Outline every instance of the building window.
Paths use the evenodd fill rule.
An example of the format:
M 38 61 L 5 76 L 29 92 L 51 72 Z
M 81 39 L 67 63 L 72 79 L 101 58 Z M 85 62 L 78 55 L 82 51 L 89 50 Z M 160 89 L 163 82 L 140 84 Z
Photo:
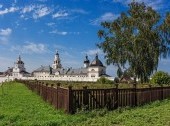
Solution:
M 95 75 L 91 75 L 91 77 L 95 77 Z

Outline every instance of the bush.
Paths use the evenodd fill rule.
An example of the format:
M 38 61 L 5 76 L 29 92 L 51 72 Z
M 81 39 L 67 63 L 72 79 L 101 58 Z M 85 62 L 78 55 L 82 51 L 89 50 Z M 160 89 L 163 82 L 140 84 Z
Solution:
M 170 84 L 170 75 L 169 77 L 168 73 L 161 71 L 156 72 L 152 77 L 151 82 L 153 84 L 163 85 L 164 84 Z
M 113 84 L 114 82 L 104 77 L 102 77 L 98 79 L 97 82 L 97 83 L 104 84 Z
M 117 77 L 115 77 L 114 80 L 115 83 L 119 83 L 119 78 Z

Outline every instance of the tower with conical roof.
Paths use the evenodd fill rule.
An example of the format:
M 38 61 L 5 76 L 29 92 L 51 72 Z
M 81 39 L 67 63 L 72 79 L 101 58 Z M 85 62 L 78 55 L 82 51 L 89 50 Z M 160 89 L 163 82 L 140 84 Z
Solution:
M 21 58 L 20 54 L 17 60 L 14 64 L 15 64 L 14 67 L 15 68 L 19 68 L 19 72 L 24 71 L 25 71 L 24 63 L 21 59 Z
M 62 68 L 61 62 L 58 51 L 57 51 L 54 58 L 54 63 L 52 64 L 52 68 L 55 69 Z
M 13 77 L 18 78 L 22 77 L 24 75 L 22 74 L 26 72 L 24 65 L 24 63 L 21 59 L 21 57 L 20 54 L 17 60 L 14 64 L 13 71 Z
M 98 55 L 97 53 L 94 59 L 90 64 L 88 68 L 88 76 L 94 78 L 99 77 L 106 74 L 106 68 L 103 64 L 98 57 Z
M 89 66 L 90 62 L 87 55 L 86 56 L 84 62 L 84 68 L 87 68 Z

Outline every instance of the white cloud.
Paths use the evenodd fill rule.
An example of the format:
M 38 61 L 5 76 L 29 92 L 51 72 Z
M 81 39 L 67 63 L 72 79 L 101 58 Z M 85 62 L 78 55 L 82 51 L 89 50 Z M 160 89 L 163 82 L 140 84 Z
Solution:
M 12 33 L 12 29 L 8 28 L 6 29 L 0 29 L 0 35 L 3 36 L 8 36 Z
M 45 16 L 51 13 L 53 11 L 51 9 L 45 6 L 38 6 L 38 9 L 34 11 L 33 16 L 34 19 L 37 19 Z
M 19 46 L 12 46 L 11 51 L 19 51 L 21 53 L 35 53 L 39 54 L 47 52 L 48 50 L 46 46 L 44 44 L 40 43 L 37 44 L 32 42 L 26 42 L 25 45 Z
M 48 7 L 44 5 L 40 4 L 41 5 L 30 5 L 26 6 L 23 8 L 21 10 L 20 15 L 21 13 L 20 17 L 26 20 L 30 18 L 31 17 L 34 19 L 36 19 L 49 15 L 52 11 L 53 10 Z M 27 15 L 30 14 L 32 15 Z
M 5 29 L 0 29 L 0 44 L 7 44 L 9 39 L 10 34 L 11 36 L 12 30 L 13 29 L 7 28 Z
M 52 34 L 65 35 L 67 35 L 69 33 L 65 31 L 61 31 L 55 30 L 48 33 Z
M 11 7 L 9 8 L 5 8 L 4 10 L 0 10 L 0 15 L 2 15 L 15 12 L 20 9 L 17 7 Z
M 102 55 L 103 54 L 102 50 L 98 49 L 90 49 L 92 50 L 88 50 L 81 53 L 86 54 L 90 56 L 93 56 L 97 54 Z
M 76 13 L 84 14 L 88 14 L 88 12 L 82 9 L 74 9 L 70 10 L 71 12 Z
M 54 47 L 56 50 L 56 51 L 60 50 L 58 51 L 63 50 L 67 50 L 67 48 L 65 46 L 61 45 L 56 45 L 55 43 Z
M 153 7 L 155 9 L 160 9 L 164 7 L 163 4 L 164 6 L 165 2 L 164 0 L 136 0 L 136 2 L 143 2 L 147 5 Z M 127 6 L 127 5 L 133 1 L 134 0 L 113 0 L 113 2 L 118 3 L 116 2 L 121 3 Z
M 7 44 L 8 42 L 8 37 L 0 36 L 0 44 Z
M 51 16 L 54 18 L 58 18 L 67 17 L 69 14 L 67 12 L 63 11 L 59 11 Z
M 22 9 L 21 13 L 26 13 L 30 12 L 34 10 L 36 6 L 34 5 L 28 5 L 30 6 L 26 6 Z
M 50 22 L 45 25 L 50 26 L 52 26 L 56 24 L 54 22 Z
M 100 25 L 101 22 L 108 21 L 112 21 L 118 17 L 119 15 L 118 14 L 114 14 L 110 12 L 108 12 L 104 14 L 100 17 L 96 19 L 91 22 L 92 25 Z

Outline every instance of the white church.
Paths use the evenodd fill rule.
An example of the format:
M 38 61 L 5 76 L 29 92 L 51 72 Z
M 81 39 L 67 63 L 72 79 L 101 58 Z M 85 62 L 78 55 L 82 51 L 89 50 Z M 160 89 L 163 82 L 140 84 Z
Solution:
M 75 68 L 66 68 L 62 67 L 62 66 L 59 54 L 60 53 L 56 52 L 52 66 L 41 66 L 37 69 L 32 72 L 31 74 L 27 72 L 24 66 L 24 62 L 22 61 L 20 55 L 18 58 L 16 62 L 14 63 L 14 67 L 8 69 L 7 71 L 3 72 L 0 73 L 0 80 L 4 79 L 7 80 L 19 79 L 32 80 L 36 80 L 34 79 L 41 80 L 51 80 L 70 81 L 96 81 L 101 77 L 105 77 L 109 79 L 112 79 L 112 77 L 108 76 L 106 73 L 106 68 L 103 64 L 99 59 L 97 54 L 92 62 L 89 61 L 87 54 L 84 61 L 84 65 L 83 67 L 74 69 Z
M 9 66 L 8 70 L 7 70 L 4 72 L 0 72 L 0 82 L 8 81 L 16 79 L 21 79 L 25 77 L 30 77 L 30 73 L 27 72 L 24 66 L 24 63 L 21 59 L 20 54 L 16 62 L 14 62 L 14 67 L 12 67 L 10 68 Z

